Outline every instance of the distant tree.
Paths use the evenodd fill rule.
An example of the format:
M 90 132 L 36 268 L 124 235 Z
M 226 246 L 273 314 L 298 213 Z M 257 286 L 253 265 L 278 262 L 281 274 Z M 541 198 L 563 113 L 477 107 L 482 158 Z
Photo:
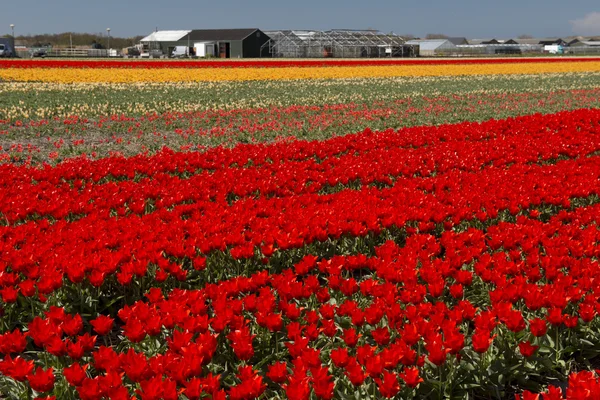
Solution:
M 447 35 L 439 33 L 428 33 L 425 38 L 428 39 L 447 39 L 448 37 Z
M 519 39 L 533 39 L 533 36 L 528 34 L 522 34 L 517 37 Z
M 107 43 L 107 39 L 106 32 L 102 33 L 80 33 L 67 32 L 55 34 L 43 34 L 23 36 L 17 38 L 25 45 L 36 47 L 43 44 L 49 44 L 54 47 L 67 47 L 71 45 L 75 46 L 90 47 L 95 44 L 105 47 Z M 115 37 L 111 35 L 110 42 L 112 48 L 122 48 L 131 46 L 138 43 L 143 36 L 136 36 L 128 38 Z
M 412 34 L 408 33 L 406 34 L 400 34 L 399 36 L 407 40 L 411 40 L 415 38 L 416 36 Z
M 91 48 L 94 49 L 103 49 L 103 48 L 102 44 L 99 43 L 95 40 L 93 40 L 91 44 Z

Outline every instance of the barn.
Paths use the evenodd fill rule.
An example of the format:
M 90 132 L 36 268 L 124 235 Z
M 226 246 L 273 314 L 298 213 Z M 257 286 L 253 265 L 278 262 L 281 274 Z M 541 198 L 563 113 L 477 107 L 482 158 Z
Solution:
M 268 52 L 261 53 L 262 46 L 269 41 L 269 37 L 259 29 L 255 28 L 246 29 L 209 29 L 156 31 L 140 40 L 143 47 L 143 53 L 170 56 L 176 48 L 188 47 L 188 54 L 200 57 L 239 58 L 255 58 L 268 56 Z

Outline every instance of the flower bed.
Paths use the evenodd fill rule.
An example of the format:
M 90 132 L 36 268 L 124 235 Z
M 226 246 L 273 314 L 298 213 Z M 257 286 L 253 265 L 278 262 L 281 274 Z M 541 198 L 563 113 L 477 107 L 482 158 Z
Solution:
M 320 60 L 284 60 L 270 59 L 257 61 L 237 60 L 220 60 L 214 61 L 204 60 L 198 61 L 152 60 L 148 61 L 140 60 L 15 60 L 0 60 L 0 68 L 127 68 L 157 69 L 172 68 L 275 68 L 298 67 L 373 66 L 420 65 L 447 65 L 470 64 L 506 64 L 539 63 L 590 62 L 598 62 L 598 57 L 579 57 L 557 58 L 544 57 L 542 58 L 511 58 L 447 59 L 366 59 L 347 60 L 326 59 Z
M 414 64 L 318 66 L 305 67 L 299 66 L 289 66 L 278 68 L 270 68 L 249 66 L 245 68 L 187 68 L 183 67 L 159 68 L 120 68 L 116 74 L 114 68 L 57 68 L 53 67 L 25 68 L 0 68 L 0 79 L 9 82 L 91 83 L 132 83 L 153 82 L 157 83 L 184 82 L 264 81 L 291 80 L 318 80 L 397 77 L 429 77 L 456 76 L 540 74 L 600 72 L 600 58 L 587 62 L 572 61 L 558 62 L 480 63 L 464 64 L 460 63 L 440 64 Z
M 445 121 L 468 120 L 481 121 L 497 115 L 515 116 L 537 113 L 551 113 L 564 110 L 598 106 L 600 102 L 600 89 L 551 92 L 506 94 L 478 94 L 406 98 L 393 101 L 382 101 L 369 104 L 335 104 L 224 110 L 220 109 L 188 112 L 149 113 L 138 117 L 124 114 L 98 117 L 84 113 L 63 118 L 0 120 L 0 135 L 8 145 L 0 143 L 0 150 L 5 152 L 0 161 L 9 162 L 30 157 L 31 162 L 55 162 L 83 154 L 93 158 L 100 158 L 112 154 L 132 155 L 157 152 L 164 146 L 179 150 L 199 150 L 221 144 L 230 145 L 240 142 L 256 143 L 297 139 L 324 139 L 368 128 L 382 130 L 390 127 L 435 124 Z
M 600 231 L 600 110 L 583 109 L 555 114 L 377 132 L 369 130 L 320 142 L 297 141 L 212 148 L 200 153 L 162 152 L 128 158 L 74 159 L 51 166 L 0 165 L 0 355 L 0 393 L 91 399 L 140 397 L 144 399 L 286 397 L 293 399 L 362 397 L 415 398 L 493 394 L 500 397 L 546 392 L 545 398 L 581 398 L 599 385 L 592 368 L 600 356 L 598 266 Z

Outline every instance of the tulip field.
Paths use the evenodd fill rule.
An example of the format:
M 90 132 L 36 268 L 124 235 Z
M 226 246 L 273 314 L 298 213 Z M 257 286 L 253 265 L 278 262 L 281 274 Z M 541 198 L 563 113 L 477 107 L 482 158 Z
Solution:
M 146 61 L 0 60 L 0 399 L 140 399 L 144 400 L 249 399 L 600 399 L 600 58 L 520 58 L 476 60 Z

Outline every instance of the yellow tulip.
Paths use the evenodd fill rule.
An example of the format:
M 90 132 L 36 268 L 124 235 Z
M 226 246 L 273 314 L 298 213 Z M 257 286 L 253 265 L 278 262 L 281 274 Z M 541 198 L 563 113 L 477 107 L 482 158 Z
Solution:
M 485 75 L 510 75 L 585 72 L 600 72 L 600 62 L 525 63 L 497 64 L 422 65 L 375 66 L 355 67 L 320 67 L 260 68 L 205 68 L 191 69 L 181 68 L 159 69 L 82 69 L 36 68 L 22 69 L 12 68 L 0 70 L 0 79 L 13 82 L 91 83 L 130 83 L 153 82 L 207 82 L 230 81 L 263 81 L 313 79 L 345 79 L 354 78 L 452 76 Z

